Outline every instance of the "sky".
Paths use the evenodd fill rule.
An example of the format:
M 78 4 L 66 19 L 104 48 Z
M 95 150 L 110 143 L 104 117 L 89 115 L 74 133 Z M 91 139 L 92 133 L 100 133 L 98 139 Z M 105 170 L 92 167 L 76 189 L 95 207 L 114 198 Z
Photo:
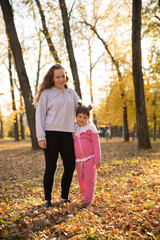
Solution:
M 85 46 L 74 48 L 74 49 L 77 62 L 78 70 L 81 83 L 81 89 L 83 96 L 83 102 L 86 104 L 90 104 L 89 85 L 86 80 L 89 76 L 88 67 L 88 58 L 86 52 L 88 52 L 88 48 L 86 44 Z M 103 91 L 110 82 L 109 69 L 104 64 L 104 62 L 101 62 L 96 65 L 96 67 L 93 71 L 93 88 L 94 100 L 95 106 L 98 106 L 101 99 L 105 97 L 106 93 L 107 92 Z M 35 27 L 33 23 L 30 18 L 26 14 L 25 8 L 23 9 L 19 18 L 15 17 L 15 23 L 18 34 L 19 39 L 23 42 L 24 40 L 25 47 L 31 48 L 34 42 L 36 46 L 36 41 L 29 41 L 32 35 L 33 31 L 35 31 Z M 4 95 L 0 95 L 0 103 L 4 116 L 8 113 L 6 105 L 11 102 L 11 97 L 9 81 L 9 75 L 6 66 L 0 62 L 1 65 L 0 70 L 0 93 L 4 92 Z M 29 77 L 33 91 L 34 93 L 34 88 L 33 84 L 36 76 L 36 64 L 35 64 L 38 52 L 33 54 L 27 55 L 26 53 L 25 59 L 28 77 Z M 92 54 L 92 58 L 94 56 L 93 64 L 98 57 L 104 52 L 104 47 L 100 41 L 96 40 L 94 44 L 94 50 Z M 41 72 L 40 81 L 42 81 L 43 77 L 48 69 L 52 64 L 52 61 L 44 67 Z M 64 61 L 64 66 L 68 72 L 68 76 L 72 79 L 72 75 L 70 69 L 68 61 Z M 46 61 L 49 62 L 51 58 L 49 57 L 48 50 L 48 46 L 46 46 L 43 51 L 43 53 L 46 57 Z M 144 39 L 141 45 L 147 49 L 147 43 Z M 18 101 L 19 95 L 17 89 L 15 89 L 16 100 Z M 0 35 L 0 43 L 4 42 L 4 35 Z M 17 79 L 16 73 L 13 68 L 13 77 Z M 102 0 L 103 5 L 107 1 Z M 13 4 L 17 0 L 12 0 Z M 71 87 L 73 87 L 73 82 L 71 82 Z M 147 56 L 143 55 L 144 60 Z M 147 54 L 147 51 L 144 51 L 144 54 Z M 8 64 L 7 60 L 5 60 L 5 63 Z M 107 35 L 107 31 L 103 34 Z

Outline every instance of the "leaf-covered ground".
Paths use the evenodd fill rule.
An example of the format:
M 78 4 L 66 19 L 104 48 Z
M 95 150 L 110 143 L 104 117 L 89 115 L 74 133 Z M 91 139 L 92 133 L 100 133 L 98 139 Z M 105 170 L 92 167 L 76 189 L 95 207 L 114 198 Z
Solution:
M 44 161 L 43 151 L 32 151 L 30 141 L 23 141 L 17 142 L 0 140 L 0 211 L 1 215 L 0 222 L 0 239 L 21 239 L 25 240 L 34 239 L 54 239 L 70 239 L 74 240 L 79 239 L 135 239 L 133 240 L 147 239 L 160 240 L 160 140 L 152 144 L 153 150 L 137 151 L 137 143 L 130 142 L 126 144 L 120 140 L 106 142 L 105 140 L 101 140 L 102 158 L 102 166 L 98 171 L 96 192 L 94 202 L 90 208 L 86 209 L 82 209 L 82 199 L 77 180 L 77 176 L 75 171 L 70 194 L 71 204 L 61 204 L 59 200 L 60 198 L 60 181 L 62 173 L 62 168 L 61 160 L 59 160 L 53 191 L 53 200 L 54 208 L 46 210 L 43 205 L 43 183 Z

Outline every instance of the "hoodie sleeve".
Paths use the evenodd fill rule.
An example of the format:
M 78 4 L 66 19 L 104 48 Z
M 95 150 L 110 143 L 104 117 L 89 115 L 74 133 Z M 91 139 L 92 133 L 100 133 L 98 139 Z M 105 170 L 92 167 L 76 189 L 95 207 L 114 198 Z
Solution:
M 45 127 L 44 129 L 46 116 L 47 108 L 47 96 L 46 91 L 43 91 L 40 96 L 39 100 L 36 107 L 36 134 L 38 141 L 44 140 L 46 139 L 45 136 Z
M 93 124 L 93 130 L 91 130 L 91 137 L 93 145 L 95 158 L 95 161 L 101 161 L 101 154 L 100 145 L 99 136 L 96 128 Z
M 81 102 L 81 100 L 77 93 L 74 91 L 74 95 L 75 109 L 75 113 L 77 110 L 78 106 L 78 102 Z

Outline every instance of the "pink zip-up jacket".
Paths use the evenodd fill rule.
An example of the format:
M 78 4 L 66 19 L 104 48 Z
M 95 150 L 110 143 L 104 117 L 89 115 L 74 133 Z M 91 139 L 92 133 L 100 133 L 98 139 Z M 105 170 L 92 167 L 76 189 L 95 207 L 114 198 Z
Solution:
M 95 161 L 100 161 L 101 157 L 100 145 L 98 133 L 96 128 L 94 124 L 92 124 L 88 123 L 84 126 L 79 127 L 76 123 L 75 129 L 76 129 L 74 133 L 73 134 L 74 143 L 76 159 L 80 160 L 81 158 L 83 162 L 83 159 L 87 160 L 92 156 L 96 157 L 95 158 Z

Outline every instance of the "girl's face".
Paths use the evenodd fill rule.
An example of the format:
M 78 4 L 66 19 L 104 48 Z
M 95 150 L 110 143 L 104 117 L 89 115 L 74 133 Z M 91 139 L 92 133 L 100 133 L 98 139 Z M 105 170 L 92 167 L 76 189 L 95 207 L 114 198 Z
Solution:
M 53 77 L 54 87 L 60 89 L 60 90 L 64 90 L 65 88 L 64 86 L 66 82 L 66 78 L 65 71 L 64 69 L 56 69 L 55 71 L 54 69 Z
M 88 118 L 87 114 L 82 113 L 78 113 L 78 115 L 76 117 L 76 121 L 79 126 L 83 126 L 87 124 L 89 120 L 89 116 Z

